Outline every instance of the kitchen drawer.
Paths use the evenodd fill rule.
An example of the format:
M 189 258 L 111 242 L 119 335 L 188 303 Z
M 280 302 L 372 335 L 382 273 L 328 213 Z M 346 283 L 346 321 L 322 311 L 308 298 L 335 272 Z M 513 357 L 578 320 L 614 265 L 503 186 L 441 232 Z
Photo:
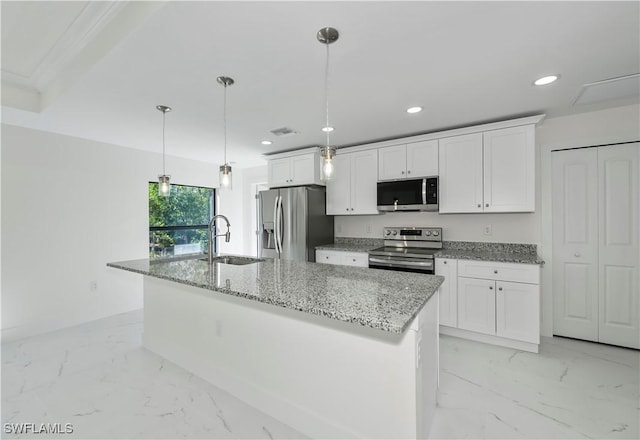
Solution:
M 467 260 L 458 260 L 458 276 L 472 278 L 476 278 L 536 284 L 540 284 L 540 268 L 538 265 L 510 263 Z
M 361 267 L 368 267 L 368 254 L 360 252 L 334 251 L 330 250 L 316 250 L 316 262 L 321 263 Z

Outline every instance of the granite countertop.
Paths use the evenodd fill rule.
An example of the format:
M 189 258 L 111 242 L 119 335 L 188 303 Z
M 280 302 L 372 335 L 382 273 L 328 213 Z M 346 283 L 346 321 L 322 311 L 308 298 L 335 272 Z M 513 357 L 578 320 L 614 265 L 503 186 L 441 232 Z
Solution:
M 477 242 L 453 241 L 443 241 L 443 248 L 434 254 L 435 257 L 468 260 L 478 260 L 513 263 L 543 265 L 544 261 L 537 253 L 537 246 L 532 244 Z M 316 249 L 343 251 L 366 252 L 384 245 L 384 240 L 377 239 L 337 237 L 334 244 L 316 246 Z
M 358 238 L 352 238 L 336 237 L 334 243 L 330 244 L 320 245 L 315 247 L 316 250 L 329 250 L 355 252 L 367 252 L 384 245 L 384 240 L 380 239 Z
M 382 245 L 377 246 L 368 244 L 344 243 L 334 243 L 332 244 L 320 245 L 315 247 L 316 250 L 330 250 L 348 252 L 368 252 Z
M 516 253 L 507 251 L 485 250 L 471 250 L 449 249 L 442 249 L 434 255 L 437 258 L 447 258 L 463 260 L 479 260 L 497 262 L 543 265 L 544 261 L 535 253 Z
M 356 324 L 392 333 L 403 333 L 445 279 L 440 276 L 354 267 L 268 259 L 264 261 L 240 266 L 216 263 L 211 266 L 205 261 L 200 261 L 195 255 L 184 258 L 151 260 L 145 259 L 108 263 L 107 266 L 197 287 L 220 293 L 241 297 L 251 300 Z

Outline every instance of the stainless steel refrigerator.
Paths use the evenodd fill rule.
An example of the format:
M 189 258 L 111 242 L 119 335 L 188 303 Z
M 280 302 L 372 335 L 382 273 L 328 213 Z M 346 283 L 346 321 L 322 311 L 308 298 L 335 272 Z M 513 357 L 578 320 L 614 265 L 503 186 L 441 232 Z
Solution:
M 259 246 L 259 257 L 315 262 L 315 247 L 319 245 L 333 243 L 334 237 L 334 217 L 326 215 L 326 196 L 324 187 L 292 187 L 267 190 L 259 193 L 259 225 L 260 229 Z

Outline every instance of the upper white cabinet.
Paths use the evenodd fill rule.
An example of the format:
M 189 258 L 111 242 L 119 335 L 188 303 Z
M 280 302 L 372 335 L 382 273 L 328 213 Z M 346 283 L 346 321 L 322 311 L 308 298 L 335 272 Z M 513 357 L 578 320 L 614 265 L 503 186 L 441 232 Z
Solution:
M 381 148 L 378 149 L 378 181 L 388 180 L 403 179 L 426 177 L 438 175 L 438 140 L 428 140 Z
M 483 189 L 482 148 L 482 133 L 476 133 L 465 135 L 439 139 L 439 213 L 454 213 L 483 212 Z
M 366 150 L 350 153 L 338 153 L 334 159 L 334 179 L 327 182 L 327 200 L 326 207 L 328 215 L 378 214 L 376 197 L 377 167 L 378 156 L 376 150 Z
M 441 213 L 510 212 L 531 212 L 535 210 L 535 150 L 534 125 L 525 125 L 439 139 L 439 204 Z
M 268 183 L 270 188 L 292 186 L 317 184 L 315 185 L 325 185 L 320 179 L 320 160 L 319 155 L 315 152 L 308 152 L 310 153 L 299 154 L 272 159 L 268 160 Z
M 535 142 L 534 135 L 535 129 L 533 125 L 483 132 L 484 181 L 484 212 L 531 212 L 535 210 Z

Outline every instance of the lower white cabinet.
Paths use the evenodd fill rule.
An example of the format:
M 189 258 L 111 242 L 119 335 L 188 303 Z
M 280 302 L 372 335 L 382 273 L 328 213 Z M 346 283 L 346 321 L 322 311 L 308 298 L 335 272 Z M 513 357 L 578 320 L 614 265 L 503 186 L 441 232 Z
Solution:
M 341 265 L 363 267 L 368 267 L 368 253 L 360 252 L 337 251 L 329 250 L 316 250 L 316 262 L 321 263 Z
M 450 317 L 452 300 L 446 298 L 447 290 L 441 291 L 442 302 L 440 315 L 441 333 L 517 348 L 529 351 L 537 352 L 540 339 L 540 269 L 539 265 L 492 262 L 469 260 L 457 260 L 457 296 L 456 300 L 457 323 L 453 323 Z M 436 261 L 436 274 L 447 276 L 447 271 L 441 267 L 438 273 L 438 261 Z M 451 280 L 454 274 L 449 274 Z
M 491 280 L 458 277 L 458 328 L 488 334 L 494 335 L 496 326 L 495 321 L 495 281 Z
M 458 308 L 457 303 L 458 280 L 457 271 L 457 259 L 435 258 L 435 274 L 444 276 L 445 280 L 441 285 L 439 289 L 439 323 L 446 326 L 457 327 L 458 318 L 457 313 Z

